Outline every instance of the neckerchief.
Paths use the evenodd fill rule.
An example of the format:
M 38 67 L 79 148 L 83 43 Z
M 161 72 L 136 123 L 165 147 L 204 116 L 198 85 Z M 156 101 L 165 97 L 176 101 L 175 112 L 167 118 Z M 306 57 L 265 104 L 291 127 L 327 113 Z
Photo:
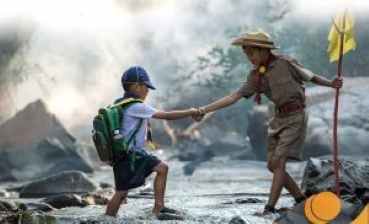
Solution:
M 257 67 L 255 71 L 256 71 L 257 80 L 256 87 L 256 94 L 254 100 L 257 104 L 261 104 L 261 96 L 262 80 L 262 76 L 266 73 L 269 66 L 276 58 L 276 56 L 271 53 L 270 53 L 266 62 L 261 64 Z

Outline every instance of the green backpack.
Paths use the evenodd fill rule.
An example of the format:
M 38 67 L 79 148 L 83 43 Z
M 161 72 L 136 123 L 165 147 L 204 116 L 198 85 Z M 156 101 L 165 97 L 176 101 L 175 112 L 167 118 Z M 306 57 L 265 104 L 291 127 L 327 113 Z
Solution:
M 101 161 L 110 165 L 113 165 L 114 159 L 114 153 L 128 153 L 129 149 L 129 145 L 134 138 L 142 124 L 142 120 L 141 119 L 136 128 L 130 134 L 128 139 L 120 135 L 119 129 L 121 128 L 122 114 L 122 110 L 126 109 L 131 105 L 135 103 L 140 103 L 144 102 L 138 99 L 128 98 L 116 104 L 108 106 L 104 108 L 99 109 L 98 114 L 94 119 L 93 122 L 92 138 L 99 157 Z

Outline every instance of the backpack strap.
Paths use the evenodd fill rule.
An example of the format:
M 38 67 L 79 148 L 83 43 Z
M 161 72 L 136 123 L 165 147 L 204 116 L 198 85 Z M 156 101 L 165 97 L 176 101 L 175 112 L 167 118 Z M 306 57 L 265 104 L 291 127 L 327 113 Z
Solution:
M 138 102 L 143 103 L 143 101 L 139 99 L 131 98 L 127 98 L 125 99 L 124 99 L 120 101 L 119 101 L 111 106 L 112 107 L 121 107 L 127 104 L 133 103 L 134 102 Z
M 132 132 L 128 135 L 130 135 L 127 142 L 128 148 L 131 143 L 133 139 L 134 141 L 136 134 L 137 136 L 137 134 L 143 123 L 143 119 L 141 118 L 133 131 L 130 131 Z

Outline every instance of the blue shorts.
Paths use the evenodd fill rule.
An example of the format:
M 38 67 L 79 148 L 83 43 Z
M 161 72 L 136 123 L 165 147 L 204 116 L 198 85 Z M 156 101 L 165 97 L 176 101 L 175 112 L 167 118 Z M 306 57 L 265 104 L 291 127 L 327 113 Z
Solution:
M 131 153 L 126 157 L 118 160 L 114 162 L 113 169 L 115 182 L 116 190 L 121 191 L 127 191 L 134 188 L 144 185 L 146 177 L 150 175 L 154 170 L 155 167 L 162 162 L 155 156 L 148 153 L 144 151 L 136 151 L 134 156 L 136 160 L 132 160 L 133 153 Z

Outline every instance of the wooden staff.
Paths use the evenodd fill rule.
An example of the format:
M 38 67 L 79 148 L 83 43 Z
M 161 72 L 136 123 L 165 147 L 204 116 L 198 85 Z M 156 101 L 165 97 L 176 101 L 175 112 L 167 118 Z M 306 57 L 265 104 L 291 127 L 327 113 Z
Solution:
M 334 165 L 335 183 L 336 193 L 339 198 L 340 196 L 340 192 L 339 173 L 339 169 L 340 163 L 339 165 L 338 150 L 338 138 L 337 134 L 338 124 L 338 115 L 339 99 L 340 89 L 338 88 L 336 89 L 335 100 L 334 111 L 333 132 L 333 159 Z M 336 28 L 340 35 L 340 42 L 339 57 L 338 62 L 337 77 L 340 78 L 342 77 L 343 63 L 343 58 L 344 40 L 345 34 L 346 14 L 346 10 L 343 16 L 343 21 L 342 30 L 339 30 L 337 24 L 335 24 Z

